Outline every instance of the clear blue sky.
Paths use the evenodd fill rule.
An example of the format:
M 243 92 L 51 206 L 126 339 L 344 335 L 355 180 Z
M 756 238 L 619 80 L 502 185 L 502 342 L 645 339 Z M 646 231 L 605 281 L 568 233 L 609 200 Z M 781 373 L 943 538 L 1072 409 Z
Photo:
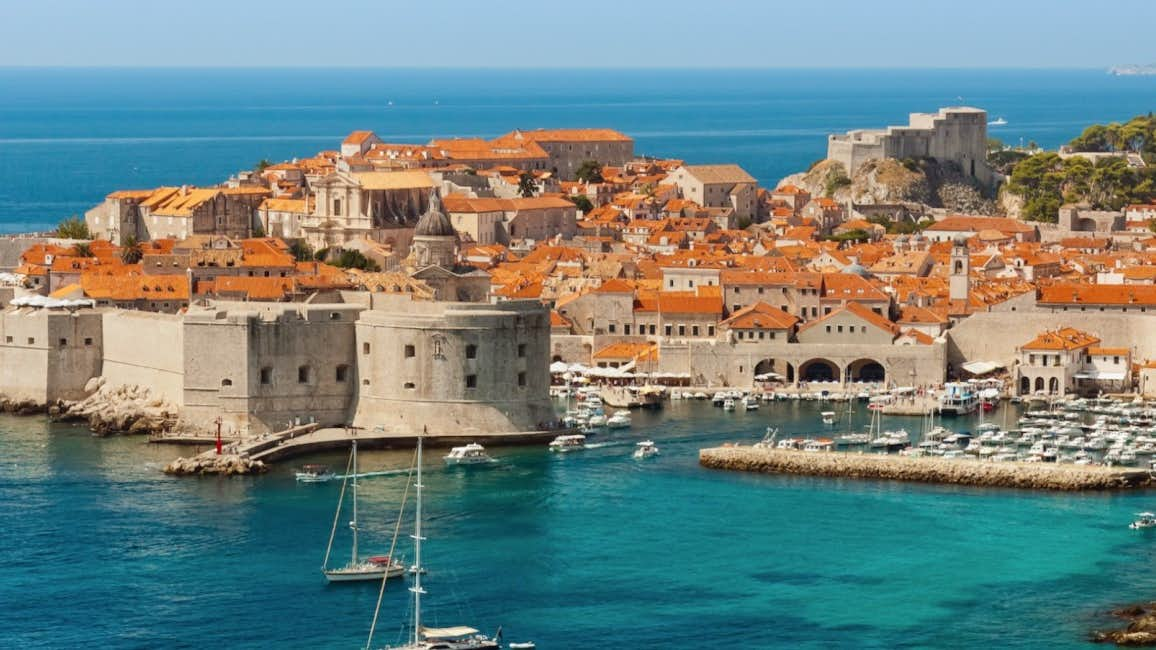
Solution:
M 242 66 L 515 67 L 1102 67 L 1119 63 L 1156 63 L 1156 50 L 1147 32 L 1156 20 L 1154 0 L 1114 0 L 1110 3 L 1070 0 L 790 0 L 537 0 L 533 2 L 429 0 L 273 0 L 4 0 L 0 5 L 0 66 Z M 1074 46 L 1068 39 L 1086 39 L 1088 46 Z

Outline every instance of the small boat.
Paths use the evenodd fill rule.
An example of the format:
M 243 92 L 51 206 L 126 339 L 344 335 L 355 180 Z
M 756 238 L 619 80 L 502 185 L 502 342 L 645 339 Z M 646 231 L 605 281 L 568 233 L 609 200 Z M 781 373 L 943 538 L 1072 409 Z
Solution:
M 751 395 L 746 397 L 741 400 L 744 410 L 758 410 L 760 405 L 757 396 Z
M 997 117 L 996 119 L 988 122 L 988 126 L 1004 126 L 1008 124 L 1007 120 L 1002 117 Z
M 634 459 L 644 459 L 659 455 L 659 450 L 653 441 L 649 440 L 644 440 L 636 444 L 636 448 L 633 454 Z
M 564 452 L 581 450 L 585 449 L 586 443 L 586 436 L 582 434 L 570 434 L 557 437 L 549 443 L 548 447 L 550 451 L 557 452 Z
M 1137 514 L 1138 519 L 1130 524 L 1129 523 L 1129 528 L 1135 530 L 1151 528 L 1156 527 L 1156 514 L 1149 512 L 1142 512 Z
M 448 454 L 443 457 L 446 465 L 451 466 L 482 464 L 494 462 L 492 458 L 487 454 L 484 447 L 477 443 L 470 443 L 464 446 L 453 447 Z
M 511 650 L 536 650 L 536 645 L 532 642 L 511 642 L 506 645 Z
M 607 417 L 606 424 L 607 428 L 613 429 L 628 428 L 632 426 L 632 420 L 629 411 L 618 411 L 608 418 Z
M 832 411 L 822 411 L 821 414 L 822 423 L 826 425 L 832 425 L 835 423 L 836 413 Z
M 736 411 L 736 403 L 734 399 L 727 397 L 723 402 L 722 407 L 724 411 Z
M 326 465 L 316 464 L 307 464 L 295 473 L 296 480 L 300 482 L 322 482 L 334 479 L 336 476 Z
M 590 417 L 588 421 L 588 425 L 592 428 L 597 428 L 606 426 L 608 421 L 607 417 L 603 414 L 595 414 Z

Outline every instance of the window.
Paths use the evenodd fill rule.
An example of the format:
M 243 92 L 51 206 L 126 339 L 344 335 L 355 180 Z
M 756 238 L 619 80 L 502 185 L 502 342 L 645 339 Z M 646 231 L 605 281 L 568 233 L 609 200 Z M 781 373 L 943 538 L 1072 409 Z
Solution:
M 608 333 L 612 334 L 616 332 L 616 324 L 612 323 L 609 323 L 607 327 L 608 329 Z M 521 354 L 518 356 L 522 356 Z
M 362 346 L 362 350 L 363 354 L 367 355 L 370 354 L 370 343 L 368 342 L 364 342 Z
M 761 295 L 764 294 L 764 289 L 763 287 L 759 287 L 757 291 L 757 293 Z
M 631 333 L 631 325 L 629 324 L 624 324 L 624 335 L 630 335 Z
M 465 349 L 465 353 L 466 359 L 477 359 L 477 346 L 472 344 L 468 344 Z
M 416 353 L 415 346 L 411 344 L 406 344 L 404 347 L 404 358 L 410 358 L 414 357 Z
M 341 320 L 341 316 L 340 312 L 331 312 L 329 315 L 329 319 L 335 321 Z M 268 275 L 267 271 L 266 273 L 266 277 Z
M 222 387 L 227 387 L 232 386 L 232 380 L 228 378 L 224 378 L 226 379 L 222 379 L 221 384 Z
M 59 347 L 66 347 L 69 341 L 65 338 L 60 338 L 59 341 Z
M 651 336 L 656 334 L 656 325 L 652 324 L 651 324 L 649 328 L 649 332 Z
M 517 378 L 517 382 L 519 387 L 526 387 L 526 372 L 522 371 L 524 372 L 519 372 Z
M 826 325 L 825 327 L 826 333 L 831 333 L 832 329 L 832 328 L 830 325 Z
M 517 345 L 517 351 L 518 357 L 523 358 L 526 356 L 526 344 L 522 343 Z M 613 329 L 610 330 L 613 332 Z
M 742 340 L 744 337 L 744 333 L 742 330 L 738 330 L 736 335 L 737 339 Z
M 28 345 L 34 345 L 35 343 L 35 338 L 33 337 L 28 337 L 27 340 Z
M 13 343 L 13 337 L 11 336 L 6 336 L 6 343 L 10 343 L 9 344 Z
M 442 340 L 438 339 L 434 339 L 433 344 L 433 356 L 436 358 L 443 358 L 443 344 Z
M 367 378 L 366 378 L 362 380 L 362 384 L 363 386 L 367 386 L 370 385 L 370 380 Z
M 673 326 L 669 324 L 664 325 L 665 336 L 670 337 L 672 334 L 673 330 Z
M 87 346 L 91 346 L 94 340 L 90 337 L 86 337 L 84 340 L 84 345 Z
M 692 328 L 692 336 L 696 337 L 700 335 L 700 329 L 698 325 L 693 325 Z
M 686 328 L 685 324 L 679 324 L 678 328 L 678 332 L 679 336 L 685 336 L 686 332 Z
M 335 380 L 340 383 L 346 382 L 348 378 L 349 366 L 343 364 L 337 366 L 335 370 Z
M 1118 365 L 1119 365 L 1120 361 L 1120 357 L 1118 356 L 1114 356 L 1113 359 L 1113 364 Z
M 305 365 L 298 367 L 297 378 L 299 384 L 306 384 L 310 382 L 311 378 L 311 370 L 309 366 Z
M 342 208 L 341 199 L 334 199 L 333 204 L 333 214 L 336 216 L 341 216 L 342 213 L 341 208 Z
M 272 384 L 272 376 L 273 372 L 271 367 L 265 367 L 260 369 L 260 383 L 263 385 L 268 385 Z
M 715 336 L 715 326 L 713 325 L 709 325 L 708 328 L 708 336 Z
M 733 289 L 733 293 L 735 294 L 739 294 L 739 287 L 734 287 Z
M 465 381 L 467 388 L 471 389 L 477 387 L 477 377 L 475 374 L 466 375 Z
M 405 382 L 404 384 L 404 388 L 408 390 L 414 390 L 416 386 L 414 382 Z
M 757 334 L 759 334 L 759 338 L 760 340 L 764 340 L 765 338 L 765 332 L 761 331 Z
M 842 325 L 838 325 L 837 328 L 837 333 L 843 333 L 843 327 Z

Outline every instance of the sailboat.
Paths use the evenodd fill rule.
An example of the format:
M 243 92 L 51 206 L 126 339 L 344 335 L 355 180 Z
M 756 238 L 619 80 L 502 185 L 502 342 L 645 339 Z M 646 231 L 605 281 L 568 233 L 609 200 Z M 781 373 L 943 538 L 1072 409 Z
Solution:
M 329 582 L 344 582 L 381 580 L 391 577 L 405 576 L 406 571 L 405 566 L 390 556 L 371 556 L 363 560 L 359 557 L 358 532 L 357 455 L 357 443 L 355 439 L 352 443 L 350 465 L 352 469 L 342 490 L 321 571 Z M 352 549 L 349 563 L 342 567 L 330 568 L 328 564 L 331 553 L 347 484 L 352 492 L 352 516 L 349 526 L 352 532 Z
M 466 626 L 458 626 L 438 628 L 425 627 L 422 623 L 421 598 L 426 592 L 422 586 L 421 579 L 424 572 L 422 565 L 421 546 L 425 539 L 422 535 L 422 444 L 423 436 L 418 436 L 416 454 L 415 499 L 414 549 L 413 584 L 409 590 L 412 594 L 413 622 L 409 640 L 403 645 L 386 647 L 392 650 L 496 650 L 500 648 L 501 630 L 492 638 L 480 633 L 477 629 Z M 372 644 L 372 627 L 370 641 Z

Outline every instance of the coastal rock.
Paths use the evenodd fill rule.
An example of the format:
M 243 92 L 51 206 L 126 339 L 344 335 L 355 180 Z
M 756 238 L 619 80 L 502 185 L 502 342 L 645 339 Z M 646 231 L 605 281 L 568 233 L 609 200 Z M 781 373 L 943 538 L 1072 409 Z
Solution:
M 86 384 L 86 389 L 95 386 L 96 390 L 83 400 L 71 403 L 63 403 L 54 417 L 59 420 L 78 420 L 87 421 L 91 430 L 98 435 L 108 435 L 118 433 L 141 434 L 152 434 L 169 430 L 175 424 L 177 409 L 151 393 L 147 387 L 132 385 L 109 386 L 102 378 L 95 378 Z
M 256 474 L 267 471 L 267 467 L 261 460 L 254 460 L 235 454 L 227 454 L 218 456 L 214 454 L 203 454 L 196 457 L 188 458 L 180 457 L 168 464 L 163 470 L 165 474 L 180 476 L 191 475 L 223 475 L 227 476 Z
M 1094 632 L 1091 637 L 1093 641 L 1101 643 L 1113 643 L 1119 646 L 1135 647 L 1156 645 L 1156 603 L 1146 603 L 1129 606 L 1115 610 L 1111 614 L 1116 617 L 1129 621 L 1127 627 L 1120 630 L 1098 631 Z

